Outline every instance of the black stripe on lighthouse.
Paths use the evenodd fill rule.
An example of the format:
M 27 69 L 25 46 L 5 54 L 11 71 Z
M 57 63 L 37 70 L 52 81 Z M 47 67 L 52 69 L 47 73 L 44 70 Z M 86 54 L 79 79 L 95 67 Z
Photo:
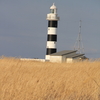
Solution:
M 57 35 L 50 35 L 50 33 L 47 37 L 47 41 L 53 41 L 57 42 Z
M 53 27 L 57 28 L 57 23 L 59 22 L 55 21 L 51 21 L 53 20 L 49 21 L 48 22 L 48 27 Z
M 46 56 L 47 55 L 49 55 L 56 52 L 58 50 L 56 49 L 47 48 Z

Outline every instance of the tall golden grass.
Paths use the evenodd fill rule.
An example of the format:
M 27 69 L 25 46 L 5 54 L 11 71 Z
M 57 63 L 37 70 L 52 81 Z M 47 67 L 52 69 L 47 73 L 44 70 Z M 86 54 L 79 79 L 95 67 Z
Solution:
M 52 63 L 46 62 L 26 61 L 22 61 L 18 59 L 12 58 L 2 58 L 4 59 L 0 59 L 0 100 L 100 100 L 100 61 L 92 62 L 82 62 L 67 64 L 69 63 Z

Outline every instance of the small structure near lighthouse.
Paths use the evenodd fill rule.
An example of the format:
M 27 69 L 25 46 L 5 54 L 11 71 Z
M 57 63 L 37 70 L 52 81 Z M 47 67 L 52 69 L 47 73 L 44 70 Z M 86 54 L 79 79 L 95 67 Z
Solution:
M 50 60 L 50 55 L 57 52 L 56 44 L 57 42 L 57 32 L 58 22 L 59 18 L 57 14 L 57 8 L 54 3 L 53 4 L 50 8 L 50 12 L 51 13 L 47 14 L 48 26 L 47 40 L 46 53 L 45 60 L 48 60 L 46 61 Z

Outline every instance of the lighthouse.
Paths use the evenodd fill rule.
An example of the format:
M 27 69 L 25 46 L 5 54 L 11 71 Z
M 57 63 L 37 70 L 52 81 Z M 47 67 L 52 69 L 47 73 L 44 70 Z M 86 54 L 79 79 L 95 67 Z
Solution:
M 57 41 L 57 32 L 58 22 L 59 18 L 57 14 L 57 8 L 54 3 L 53 4 L 50 8 L 50 12 L 51 13 L 47 14 L 48 26 L 48 27 L 47 31 L 48 29 L 47 34 L 47 40 L 46 53 L 45 60 L 49 60 L 50 58 L 50 54 L 58 52 L 57 51 L 56 45 Z

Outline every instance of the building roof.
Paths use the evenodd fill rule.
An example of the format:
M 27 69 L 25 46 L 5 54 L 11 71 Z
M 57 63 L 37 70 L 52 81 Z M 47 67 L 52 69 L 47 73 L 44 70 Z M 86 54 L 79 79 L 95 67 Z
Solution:
M 76 50 L 63 50 L 65 51 L 61 51 L 56 53 L 51 54 L 51 56 L 61 56 L 69 54 L 76 52 L 78 51 Z
M 83 56 L 85 54 L 75 54 L 71 55 L 66 55 L 66 58 L 75 58 Z

